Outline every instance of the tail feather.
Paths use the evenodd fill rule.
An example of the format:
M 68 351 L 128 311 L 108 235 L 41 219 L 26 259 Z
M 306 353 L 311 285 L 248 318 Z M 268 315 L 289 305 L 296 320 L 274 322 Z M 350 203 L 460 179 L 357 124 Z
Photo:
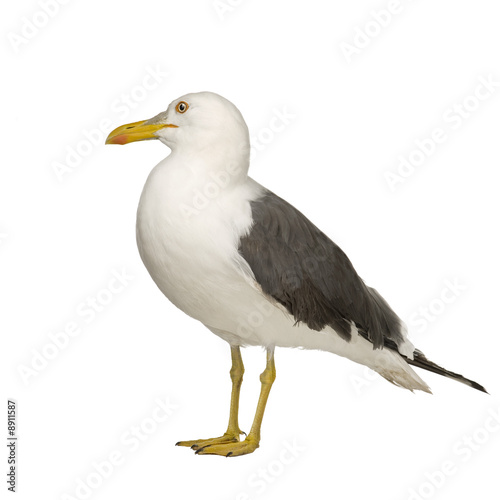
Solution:
M 414 366 L 427 370 L 457 381 L 462 383 L 482 392 L 487 393 L 486 389 L 479 384 L 471 380 L 466 378 L 459 374 L 449 371 L 427 359 L 424 354 L 420 351 L 416 349 L 414 352 L 414 359 L 404 357 L 407 363 Z

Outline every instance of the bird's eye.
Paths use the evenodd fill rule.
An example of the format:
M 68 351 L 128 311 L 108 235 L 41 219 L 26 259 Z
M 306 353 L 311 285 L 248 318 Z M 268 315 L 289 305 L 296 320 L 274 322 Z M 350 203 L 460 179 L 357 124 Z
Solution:
M 180 113 L 182 113 L 186 112 L 189 106 L 186 102 L 182 101 L 180 101 L 176 106 L 176 111 Z

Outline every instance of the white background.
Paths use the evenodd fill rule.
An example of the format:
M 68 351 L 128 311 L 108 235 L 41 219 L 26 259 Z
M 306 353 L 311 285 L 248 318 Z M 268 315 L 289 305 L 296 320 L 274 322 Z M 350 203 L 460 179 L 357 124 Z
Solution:
M 37 0 L 5 4 L 2 15 L 2 81 L 0 233 L 2 364 L 2 413 L 10 396 L 18 402 L 18 499 L 83 498 L 80 480 L 93 483 L 88 498 L 158 498 L 231 500 L 281 498 L 464 499 L 478 496 L 485 500 L 499 497 L 500 423 L 499 410 L 498 341 L 498 195 L 500 86 L 478 103 L 472 97 L 482 78 L 500 82 L 498 1 L 403 1 L 382 28 L 372 15 L 398 3 L 379 1 L 221 1 L 218 8 L 210 1 L 68 1 L 47 22 Z M 154 116 L 181 94 L 211 89 L 233 101 L 244 114 L 257 148 L 250 175 L 297 206 L 344 249 L 365 281 L 378 289 L 403 319 L 412 324 L 411 339 L 431 360 L 485 384 L 491 397 L 433 374 L 420 372 L 435 394 L 404 392 L 348 361 L 327 353 L 277 349 L 277 375 L 264 420 L 261 446 L 254 454 L 234 459 L 194 455 L 191 450 L 173 446 L 177 440 L 219 436 L 226 428 L 230 390 L 228 346 L 170 304 L 159 292 L 142 265 L 135 244 L 135 213 L 142 186 L 151 168 L 170 151 L 159 142 L 103 147 L 104 135 L 116 126 Z M 260 386 L 258 376 L 264 366 L 264 354 L 257 348 L 243 350 L 246 369 L 240 412 L 240 427 L 249 430 Z M 407 156 L 438 127 L 444 129 L 447 139 L 392 191 L 383 173 L 397 171 L 399 155 Z M 59 333 L 72 321 L 81 329 L 43 368 L 23 379 L 19 371 L 52 342 L 49 335 Z M 124 271 L 133 277 L 122 291 L 111 296 L 105 291 L 113 272 Z M 78 164 L 58 178 L 54 167 L 65 163 L 69 147 L 87 153 Z M 176 408 L 163 423 L 153 422 L 157 398 L 168 398 Z M 123 460 L 101 482 L 93 466 L 119 453 Z M 141 423 L 149 433 L 135 451 L 123 438 Z M 472 112 L 459 123 L 444 117 L 465 99 Z M 271 135 L 267 129 L 278 110 L 295 116 Z M 91 318 L 86 300 L 96 296 L 112 300 Z M 418 316 L 420 306 L 435 310 L 431 321 Z M 349 63 L 341 46 L 358 43 Z M 144 78 L 155 69 L 159 81 L 150 80 Z M 6 448 L 2 446 L 2 469 L 6 470 Z M 449 283 L 458 282 L 459 290 L 449 291 Z M 28 28 L 27 23 L 35 20 L 42 27 Z M 297 447 L 294 456 L 283 443 Z M 86 143 L 86 132 L 97 144 Z

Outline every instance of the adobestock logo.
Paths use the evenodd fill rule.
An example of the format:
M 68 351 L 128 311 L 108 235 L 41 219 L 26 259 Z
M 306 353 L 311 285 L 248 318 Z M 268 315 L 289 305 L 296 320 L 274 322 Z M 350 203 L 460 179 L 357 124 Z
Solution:
M 429 301 L 426 305 L 421 305 L 416 312 L 410 315 L 408 321 L 409 329 L 418 333 L 424 333 L 429 327 L 433 323 L 442 315 L 446 312 L 447 308 L 457 300 L 467 288 L 464 284 L 460 283 L 458 277 L 451 280 L 445 280 L 444 285 L 438 296 Z
M 7 37 L 13 50 L 16 54 L 33 39 L 39 34 L 41 30 L 49 24 L 50 20 L 57 16 L 61 7 L 68 4 L 71 0 L 39 0 L 38 4 L 40 8 L 34 13 L 28 17 L 25 16 L 21 18 L 21 26 L 18 32 L 12 32 L 8 33 Z
M 452 477 L 460 476 L 465 474 L 465 465 L 478 454 L 482 451 L 485 446 L 491 441 L 500 430 L 500 408 L 490 408 L 487 415 L 481 424 L 474 429 L 471 433 L 464 434 L 452 444 L 450 456 L 424 474 L 425 479 L 417 486 L 409 489 L 408 492 L 407 500 L 427 500 L 434 497 L 450 481 Z
M 223 21 L 225 18 L 226 14 L 231 13 L 240 5 L 243 3 L 243 0 L 215 0 L 211 3 L 220 20 Z
M 372 10 L 370 14 L 371 18 L 363 24 L 359 25 L 354 28 L 354 34 L 350 41 L 342 41 L 339 46 L 348 64 L 352 63 L 353 57 L 360 55 L 365 49 L 369 47 L 380 34 L 391 25 L 395 17 L 404 11 L 404 2 L 397 0 L 389 0 L 385 8 L 377 11 Z M 409 3 L 413 0 L 407 0 L 406 3 Z
M 130 456 L 138 451 L 140 447 L 162 428 L 164 423 L 173 416 L 180 406 L 171 402 L 169 397 L 158 397 L 154 401 L 155 405 L 149 415 L 127 429 L 120 436 L 120 440 L 116 447 L 108 452 L 104 458 L 92 461 L 88 471 L 74 481 L 75 485 L 71 493 L 64 493 L 60 496 L 60 500 L 85 500 L 91 498 L 97 490 L 111 478 L 116 470 L 120 468 L 130 460 Z
M 298 443 L 296 438 L 282 441 L 282 447 L 278 454 L 271 460 L 265 464 L 261 465 L 258 469 L 249 476 L 246 482 L 248 488 L 240 492 L 232 498 L 236 500 L 251 500 L 258 497 L 264 493 L 283 476 L 287 474 L 288 470 L 307 450 L 307 448 Z
M 384 177 L 390 190 L 394 191 L 416 173 L 418 168 L 422 167 L 436 152 L 442 144 L 448 141 L 454 132 L 459 130 L 480 108 L 484 102 L 492 98 L 500 86 L 500 82 L 494 75 L 490 74 L 486 77 L 481 75 L 477 77 L 478 82 L 473 91 L 457 102 L 445 109 L 442 114 L 442 123 L 425 136 L 414 140 L 415 147 L 407 154 L 398 156 L 398 163 L 395 169 L 384 171 Z
M 124 292 L 134 278 L 123 267 L 120 271 L 112 269 L 110 278 L 105 286 L 76 305 L 75 310 L 76 318 L 65 323 L 64 327 L 47 334 L 48 339 L 39 349 L 31 349 L 29 363 L 20 363 L 17 368 L 19 374 L 25 385 L 29 385 L 34 380 L 64 351 L 72 344 L 73 339 L 81 335 L 84 330 L 84 325 L 89 325 L 112 304 L 116 297 Z
M 150 94 L 166 81 L 169 73 L 157 65 L 155 67 L 147 66 L 140 81 L 126 92 L 122 92 L 119 96 L 110 103 L 110 109 L 113 115 L 103 118 L 92 129 L 83 129 L 78 140 L 71 145 L 67 145 L 63 160 L 53 161 L 51 167 L 57 179 L 61 183 L 70 175 L 78 169 L 85 159 L 92 155 L 94 151 L 102 147 L 106 137 L 116 124 L 117 119 L 124 120 L 128 117 L 132 110 L 138 107 L 140 103 L 146 100 Z
M 285 105 L 281 110 L 274 108 L 272 110 L 273 115 L 270 119 L 267 126 L 262 128 L 255 134 L 250 136 L 250 143 L 251 147 L 250 152 L 250 161 L 254 161 L 260 152 L 266 149 L 267 146 L 275 140 L 276 136 L 284 131 L 296 117 L 296 115 L 288 111 Z

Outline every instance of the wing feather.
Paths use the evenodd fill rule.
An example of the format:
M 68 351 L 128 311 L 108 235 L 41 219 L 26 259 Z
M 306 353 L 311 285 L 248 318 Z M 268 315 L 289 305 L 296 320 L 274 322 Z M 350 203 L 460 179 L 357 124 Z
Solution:
M 374 348 L 382 348 L 388 339 L 399 345 L 405 341 L 401 332 L 401 321 L 377 291 L 367 286 L 358 275 L 345 253 L 298 210 L 270 191 L 266 191 L 260 198 L 251 202 L 253 224 L 248 233 L 240 239 L 239 251 L 250 267 L 263 291 L 285 307 L 297 322 L 305 322 L 311 329 L 319 331 L 329 325 L 346 341 L 350 341 L 352 324 L 373 343 Z

